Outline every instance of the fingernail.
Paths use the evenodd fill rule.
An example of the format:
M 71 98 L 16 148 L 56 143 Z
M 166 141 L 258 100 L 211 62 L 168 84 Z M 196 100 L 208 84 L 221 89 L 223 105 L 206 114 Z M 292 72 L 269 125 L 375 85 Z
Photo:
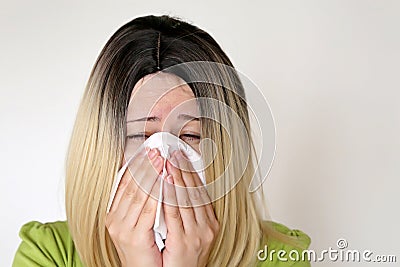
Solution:
M 171 176 L 170 174 L 166 176 L 166 179 L 168 183 L 173 184 L 173 180 L 172 175 Z
M 156 167 L 157 167 L 161 166 L 162 162 L 161 157 L 157 157 L 154 161 L 155 168 Z
M 150 159 L 154 159 L 154 158 L 156 155 L 156 149 L 151 149 L 149 153 L 148 151 L 148 155 Z

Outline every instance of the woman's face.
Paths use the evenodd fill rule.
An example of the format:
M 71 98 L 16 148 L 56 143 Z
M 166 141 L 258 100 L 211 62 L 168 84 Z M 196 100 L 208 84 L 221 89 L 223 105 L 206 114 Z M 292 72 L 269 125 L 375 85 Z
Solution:
M 125 159 L 133 155 L 146 138 L 157 132 L 168 132 L 180 138 L 187 143 L 193 148 L 199 152 L 200 134 L 200 126 L 199 113 L 197 103 L 191 88 L 180 78 L 172 74 L 160 72 L 147 75 L 138 81 L 133 90 L 127 112 L 127 131 L 125 153 Z

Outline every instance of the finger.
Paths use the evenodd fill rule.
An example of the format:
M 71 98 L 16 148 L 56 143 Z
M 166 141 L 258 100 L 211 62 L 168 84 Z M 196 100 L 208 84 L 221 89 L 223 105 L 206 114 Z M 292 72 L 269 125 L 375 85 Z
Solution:
M 186 187 L 185 183 L 183 179 L 181 170 L 173 166 L 173 164 L 181 168 L 178 161 L 176 157 L 176 152 L 174 152 L 171 158 L 172 164 L 168 164 L 167 168 L 169 168 L 168 173 L 172 175 L 173 180 L 175 187 L 176 194 L 178 207 L 180 212 L 183 223 L 183 228 L 184 226 L 185 231 L 189 230 L 192 226 L 196 224 L 195 216 L 189 196 Z
M 119 205 L 121 199 L 126 189 L 132 180 L 132 177 L 130 173 L 127 168 L 124 173 L 119 184 L 115 195 L 110 209 L 110 213 L 116 212 L 115 211 Z M 133 164 L 137 166 L 140 166 L 141 162 L 143 162 L 144 158 L 144 153 L 140 153 L 137 155 L 132 159 L 130 164 Z M 130 190 L 134 190 L 134 188 L 130 188 Z M 133 186 L 135 185 L 130 185 Z
M 183 151 L 177 151 L 176 156 L 178 160 L 179 168 L 181 171 L 184 182 L 191 202 L 193 207 L 201 206 L 207 203 L 208 198 L 203 198 L 202 194 L 200 194 L 203 186 L 198 174 L 194 169 L 191 162 L 189 161 L 183 153 Z M 200 180 L 201 188 L 196 184 L 196 180 Z
M 135 223 L 131 222 L 139 231 L 148 231 L 152 230 L 154 224 L 158 202 L 155 198 L 139 189 L 140 194 L 145 194 L 144 198 L 145 200 L 144 205 L 138 205 L 132 204 L 129 211 L 127 216 L 128 220 L 133 217 L 135 213 L 139 215 L 134 218 Z M 154 183 L 152 192 L 156 190 L 156 184 L 161 182 L 159 179 Z
M 184 156 L 181 151 L 177 151 L 175 155 L 178 161 L 178 164 L 181 170 L 185 170 L 187 171 L 181 171 L 182 178 L 187 188 L 188 195 L 192 204 L 195 217 L 197 223 L 205 223 L 209 220 L 206 209 L 203 205 L 203 201 L 202 196 L 200 192 L 195 183 L 195 176 L 198 176 L 198 174 L 194 172 L 193 168 L 189 162 Z
M 214 209 L 212 205 L 212 202 L 207 191 L 206 187 L 203 183 L 198 175 L 194 175 L 194 181 L 198 191 L 199 191 L 201 198 L 203 202 L 203 205 L 206 210 L 209 220 L 215 223 L 217 223 L 218 222 L 216 217 Z
M 125 190 L 121 198 L 118 208 L 116 212 L 121 218 L 125 218 L 129 214 L 128 210 L 131 205 L 140 206 L 144 205 L 147 195 L 146 193 L 150 193 L 153 185 L 157 180 L 158 174 L 161 170 L 162 166 L 162 159 L 159 155 L 153 159 L 152 164 L 146 164 L 147 158 L 141 162 L 141 166 L 133 166 L 137 171 L 134 172 L 134 175 Z M 142 181 L 142 184 L 136 184 L 137 180 Z M 153 166 L 159 170 L 157 171 L 154 170 Z
M 171 174 L 166 176 L 166 180 L 163 184 L 164 195 L 163 204 L 164 215 L 168 233 L 179 234 L 184 233 L 183 223 L 177 202 L 175 187 L 173 183 L 173 179 Z M 166 163 L 169 164 L 171 163 Z
M 180 151 L 184 154 L 182 163 L 186 164 L 184 168 L 185 168 L 192 173 L 193 181 L 195 185 L 194 191 L 192 195 L 196 196 L 196 199 L 198 194 L 200 195 L 199 200 L 202 203 L 198 203 L 206 209 L 207 217 L 208 215 L 209 220 L 217 224 L 218 224 L 218 221 L 216 217 L 215 213 L 210 196 L 209 195 L 206 186 L 200 178 L 199 174 L 196 172 L 189 160 L 185 160 L 187 157 L 184 153 L 183 151 Z
M 135 197 L 132 200 L 124 218 L 124 220 L 128 221 L 131 227 L 136 226 L 144 208 L 146 214 L 152 214 L 152 203 L 146 203 L 151 199 L 152 199 L 151 195 L 156 195 L 157 190 L 159 190 L 159 183 L 160 179 L 157 179 L 160 173 L 151 168 L 147 168 L 143 175 L 144 177 L 148 177 L 145 180 L 151 185 L 146 187 L 150 187 L 150 192 L 146 191 L 139 185 L 135 193 Z M 155 163 L 158 168 L 162 167 L 162 160 L 160 156 L 157 156 L 157 162 L 159 163 Z
M 143 161 L 138 165 L 129 164 L 128 168 L 129 172 L 131 172 L 133 178 L 139 187 L 143 190 L 149 193 L 154 182 L 153 180 L 149 180 L 145 173 L 149 170 L 151 169 L 158 173 L 160 173 L 162 169 L 158 164 L 158 167 L 154 166 L 155 160 L 160 155 L 159 151 L 155 148 L 153 148 L 147 153 L 143 156 Z M 155 178 L 158 176 L 154 177 L 152 174 L 151 177 Z
M 117 208 L 119 205 L 121 198 L 129 183 L 132 180 L 129 172 L 125 171 L 118 185 L 117 190 L 113 199 L 112 202 L 109 212 L 110 213 L 114 213 Z

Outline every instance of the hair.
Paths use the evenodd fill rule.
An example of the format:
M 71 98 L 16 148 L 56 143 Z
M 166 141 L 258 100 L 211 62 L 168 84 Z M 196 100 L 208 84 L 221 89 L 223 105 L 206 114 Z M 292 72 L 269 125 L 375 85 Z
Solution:
M 220 228 L 212 249 L 207 266 L 248 266 L 255 265 L 256 253 L 263 238 L 269 234 L 268 228 L 262 226 L 255 202 L 248 189 L 255 168 L 252 163 L 252 152 L 245 161 L 239 152 L 248 149 L 253 152 L 248 111 L 245 99 L 244 89 L 236 73 L 223 67 L 212 68 L 202 67 L 195 70 L 187 65 L 183 67 L 173 68 L 182 64 L 199 61 L 216 63 L 234 69 L 231 61 L 214 39 L 206 32 L 178 18 L 164 15 L 165 16 L 147 16 L 136 18 L 119 28 L 109 39 L 100 53 L 91 72 L 78 112 L 68 150 L 66 166 L 66 208 L 68 225 L 76 248 L 83 263 L 87 266 L 121 266 L 117 252 L 105 226 L 106 210 L 114 178 L 122 163 L 125 145 L 126 115 L 130 97 L 135 84 L 146 75 L 160 71 L 170 72 L 187 81 L 196 98 L 210 98 L 220 101 L 232 109 L 244 125 L 245 131 L 227 114 L 217 107 L 205 104 L 200 105 L 200 113 L 216 120 L 202 120 L 201 134 L 215 141 L 214 147 L 203 144 L 202 155 L 212 162 L 205 171 L 208 184 L 223 176 L 224 183 L 217 184 L 209 191 L 212 196 L 221 196 L 212 203 Z M 213 83 L 190 82 L 195 76 L 218 82 Z M 225 130 L 223 125 L 229 125 L 230 131 Z

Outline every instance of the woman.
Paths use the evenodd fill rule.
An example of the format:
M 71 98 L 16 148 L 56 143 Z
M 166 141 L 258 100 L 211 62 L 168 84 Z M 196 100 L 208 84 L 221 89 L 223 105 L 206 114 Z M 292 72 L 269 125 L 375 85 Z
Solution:
M 102 50 L 91 73 L 78 113 L 68 152 L 66 179 L 66 200 L 67 222 L 40 223 L 32 222 L 25 224 L 20 231 L 22 241 L 14 260 L 14 266 L 273 266 L 309 266 L 308 262 L 291 258 L 259 257 L 273 250 L 283 250 L 288 254 L 292 249 L 299 253 L 310 244 L 309 236 L 298 230 L 291 230 L 281 224 L 263 221 L 248 188 L 255 173 L 253 144 L 250 135 L 249 115 L 243 87 L 230 60 L 211 36 L 197 27 L 170 16 L 147 16 L 134 19 L 117 30 Z M 166 161 L 157 149 L 147 149 L 129 164 L 129 172 L 124 172 L 109 213 L 107 207 L 116 173 L 124 166 L 142 143 L 153 134 L 160 131 L 174 134 L 202 155 L 207 186 L 205 188 L 184 153 L 177 150 Z M 163 209 L 168 237 L 164 240 L 165 248 L 161 250 L 155 244 L 153 229 L 157 207 L 157 193 L 162 185 L 164 189 Z M 158 179 L 165 166 L 167 173 L 164 184 Z M 201 205 L 193 205 L 193 199 L 201 199 Z

